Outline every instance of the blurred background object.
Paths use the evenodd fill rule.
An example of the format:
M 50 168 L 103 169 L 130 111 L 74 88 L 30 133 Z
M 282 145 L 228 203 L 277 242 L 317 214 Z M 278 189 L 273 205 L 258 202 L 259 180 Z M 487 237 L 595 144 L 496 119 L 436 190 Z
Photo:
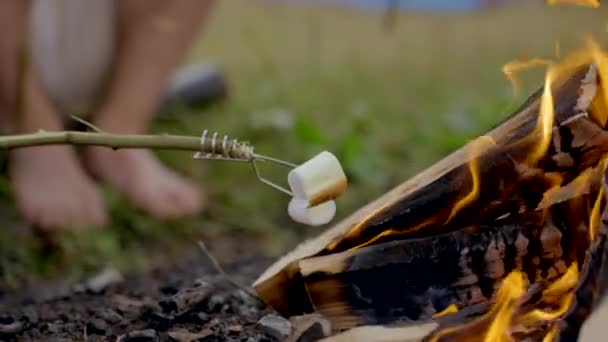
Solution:
M 168 87 L 167 93 L 160 106 L 159 112 L 164 113 L 169 113 L 178 109 L 179 106 L 198 107 L 196 108 L 203 109 L 210 105 L 218 102 L 224 99 L 228 96 L 228 85 L 223 73 L 217 64 L 208 62 L 204 62 L 191 65 L 177 71 Z

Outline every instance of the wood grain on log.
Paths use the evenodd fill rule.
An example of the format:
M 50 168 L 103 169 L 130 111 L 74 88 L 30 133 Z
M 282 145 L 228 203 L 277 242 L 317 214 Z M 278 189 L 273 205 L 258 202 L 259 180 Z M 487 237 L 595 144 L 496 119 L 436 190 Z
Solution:
M 452 304 L 463 307 L 489 300 L 506 274 L 515 269 L 521 270 L 527 274 L 530 283 L 546 280 L 554 280 L 566 271 L 568 265 L 572 262 L 571 256 L 562 252 L 562 232 L 549 220 L 531 220 L 511 224 L 507 221 L 489 226 L 472 227 L 441 235 L 420 239 L 397 240 L 352 251 L 306 259 L 300 262 L 301 277 L 313 309 L 331 320 L 333 328 L 341 330 L 360 325 L 379 324 L 408 320 L 415 321 L 427 319 Z

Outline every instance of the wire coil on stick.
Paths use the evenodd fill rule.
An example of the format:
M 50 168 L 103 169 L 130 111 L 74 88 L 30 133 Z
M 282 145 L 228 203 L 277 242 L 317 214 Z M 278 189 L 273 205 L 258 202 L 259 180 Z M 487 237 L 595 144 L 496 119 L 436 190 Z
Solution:
M 196 152 L 193 158 L 200 159 L 222 160 L 237 161 L 251 161 L 255 158 L 254 147 L 247 143 L 239 142 L 238 139 L 231 139 L 225 134 L 220 141 L 218 132 L 213 132 L 210 138 L 209 130 L 204 130 L 201 139 L 201 152 Z
M 219 132 L 214 132 L 210 134 L 209 130 L 205 129 L 202 134 L 200 140 L 201 150 L 194 154 L 193 158 L 198 159 L 226 161 L 243 162 L 251 163 L 252 167 L 257 178 L 263 183 L 275 189 L 285 193 L 291 196 L 291 191 L 263 177 L 260 173 L 256 163 L 259 161 L 264 162 L 270 162 L 285 167 L 296 168 L 298 165 L 279 159 L 255 153 L 254 147 L 248 143 L 242 142 L 235 138 L 231 139 L 226 134 L 221 138 Z

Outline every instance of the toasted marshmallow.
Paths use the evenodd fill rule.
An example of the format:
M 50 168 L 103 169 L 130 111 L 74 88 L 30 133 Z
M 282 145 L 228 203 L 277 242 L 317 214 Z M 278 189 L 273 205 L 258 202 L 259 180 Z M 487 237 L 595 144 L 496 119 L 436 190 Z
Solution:
M 288 208 L 288 213 L 293 220 L 300 223 L 313 226 L 323 225 L 329 223 L 335 215 L 336 211 L 336 206 L 334 201 L 332 200 L 327 201 L 313 207 L 309 207 L 308 200 L 293 198 L 290 202 Z
M 288 182 L 294 197 L 299 200 L 307 200 L 307 206 L 312 207 L 338 197 L 346 190 L 347 184 L 347 180 L 340 163 L 336 157 L 330 152 L 324 151 L 291 171 L 288 175 Z

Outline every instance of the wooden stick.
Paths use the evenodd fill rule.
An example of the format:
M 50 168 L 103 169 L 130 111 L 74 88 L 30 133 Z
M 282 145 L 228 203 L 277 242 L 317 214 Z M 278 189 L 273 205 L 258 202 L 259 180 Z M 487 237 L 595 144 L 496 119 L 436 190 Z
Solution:
M 146 135 L 124 134 L 116 134 L 100 132 L 94 132 L 65 131 L 53 132 L 42 131 L 35 133 L 14 135 L 0 136 L 0 149 L 10 149 L 46 145 L 68 144 L 75 145 L 92 145 L 109 147 L 114 149 L 125 148 L 140 148 L 181 150 L 192 151 L 199 151 L 203 148 L 200 138 L 196 137 L 172 135 Z M 210 146 L 204 146 L 207 148 L 202 152 L 211 152 Z

